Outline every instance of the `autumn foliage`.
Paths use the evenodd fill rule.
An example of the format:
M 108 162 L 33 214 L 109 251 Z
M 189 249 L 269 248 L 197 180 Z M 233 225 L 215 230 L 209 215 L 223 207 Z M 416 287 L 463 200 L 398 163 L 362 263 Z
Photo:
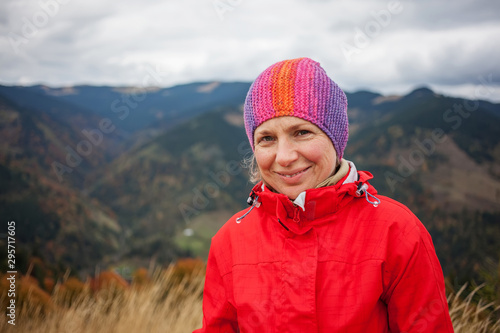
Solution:
M 99 332 L 167 332 L 172 333 L 189 332 L 202 326 L 202 294 L 204 283 L 205 264 L 201 261 L 194 259 L 183 259 L 167 267 L 151 271 L 143 268 L 135 270 L 128 281 L 111 270 L 105 270 L 83 282 L 75 277 L 68 277 L 56 282 L 50 291 L 43 288 L 33 276 L 18 276 L 16 288 L 17 292 L 16 299 L 19 311 L 17 315 L 16 326 L 8 325 L 6 316 L 0 316 L 0 332 L 66 332 L 70 333 Z M 499 309 L 492 303 L 487 304 L 481 300 L 474 301 L 475 296 L 480 288 L 465 296 L 465 286 L 457 292 L 449 291 L 450 313 L 456 333 L 480 332 L 500 332 Z M 5 275 L 0 279 L 0 298 L 4 312 L 6 307 L 8 285 Z

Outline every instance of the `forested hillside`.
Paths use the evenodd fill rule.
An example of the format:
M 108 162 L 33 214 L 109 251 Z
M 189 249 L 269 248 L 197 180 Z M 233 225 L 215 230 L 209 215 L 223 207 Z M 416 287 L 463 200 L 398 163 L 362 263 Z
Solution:
M 206 257 L 211 237 L 232 213 L 246 207 L 246 198 L 251 187 L 240 161 L 251 152 L 243 127 L 242 106 L 249 83 L 192 83 L 170 88 L 139 88 L 78 86 L 66 88 L 0 86 L 0 213 L 4 220 L 16 220 L 18 227 L 18 242 L 21 270 L 26 270 L 28 258 L 39 257 L 54 274 L 63 274 L 68 267 L 75 273 L 85 274 L 99 266 L 118 266 L 133 269 L 150 262 L 167 263 L 179 257 L 192 256 Z M 386 96 L 366 91 L 349 93 L 350 137 L 344 157 L 355 162 L 358 168 L 374 173 L 373 183 L 381 195 L 389 196 L 409 206 L 429 229 L 445 272 L 453 283 L 459 284 L 472 279 L 476 281 L 497 280 L 500 254 L 500 178 L 500 105 L 482 101 L 473 101 L 439 95 L 426 88 L 419 88 L 405 96 Z

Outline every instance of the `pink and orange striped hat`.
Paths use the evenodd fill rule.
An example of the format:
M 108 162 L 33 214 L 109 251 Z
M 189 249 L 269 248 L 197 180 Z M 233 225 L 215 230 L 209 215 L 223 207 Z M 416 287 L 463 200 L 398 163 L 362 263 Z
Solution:
M 285 60 L 272 65 L 259 75 L 250 88 L 245 101 L 244 110 L 245 129 L 251 145 L 254 150 L 254 131 L 261 124 L 270 119 L 282 116 L 294 116 L 308 121 L 314 124 L 324 131 L 331 140 L 335 148 L 338 158 L 342 158 L 348 137 L 347 99 L 344 93 L 333 80 L 329 78 L 319 63 L 307 58 L 296 58 L 298 59 Z

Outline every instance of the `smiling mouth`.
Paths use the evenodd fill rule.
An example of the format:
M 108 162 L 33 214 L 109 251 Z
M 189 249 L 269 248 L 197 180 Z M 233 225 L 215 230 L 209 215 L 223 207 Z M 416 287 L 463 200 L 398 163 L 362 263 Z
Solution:
M 311 167 L 308 167 L 304 169 L 295 173 L 291 174 L 284 174 L 279 172 L 275 172 L 279 175 L 286 178 L 292 178 L 298 175 L 303 173 L 309 169 Z

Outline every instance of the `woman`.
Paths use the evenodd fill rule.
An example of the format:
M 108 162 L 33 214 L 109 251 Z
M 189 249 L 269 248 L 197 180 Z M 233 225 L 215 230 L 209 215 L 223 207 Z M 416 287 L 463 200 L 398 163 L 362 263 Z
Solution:
M 246 99 L 244 109 L 245 128 L 253 150 L 260 182 L 253 188 L 249 201 L 252 207 L 233 216 L 213 238 L 208 260 L 203 303 L 204 316 L 203 327 L 195 332 L 453 332 L 446 301 L 443 275 L 430 236 L 420 221 L 402 204 L 377 194 L 376 189 L 367 182 L 373 177 L 369 172 L 357 171 L 353 163 L 342 158 L 348 137 L 347 100 L 345 94 L 326 74 L 319 64 L 307 58 L 281 61 L 269 67 L 253 82 Z

